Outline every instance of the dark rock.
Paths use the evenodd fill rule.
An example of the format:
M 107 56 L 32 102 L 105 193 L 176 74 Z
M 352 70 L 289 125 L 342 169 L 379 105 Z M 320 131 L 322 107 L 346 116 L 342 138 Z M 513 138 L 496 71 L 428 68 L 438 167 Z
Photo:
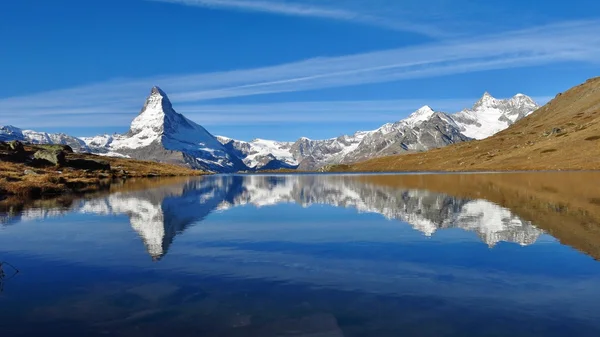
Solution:
M 67 166 L 78 169 L 94 171 L 102 170 L 109 171 L 111 168 L 109 162 L 101 160 L 87 159 L 72 159 L 67 162 Z
M 25 151 L 23 144 L 21 142 L 14 140 L 16 141 L 11 141 L 7 143 L 9 149 L 19 154 L 22 153 L 26 152 Z
M 63 166 L 66 162 L 66 158 L 65 153 L 61 150 L 40 150 L 35 152 L 33 156 L 35 160 L 39 162 L 51 164 L 59 166 Z

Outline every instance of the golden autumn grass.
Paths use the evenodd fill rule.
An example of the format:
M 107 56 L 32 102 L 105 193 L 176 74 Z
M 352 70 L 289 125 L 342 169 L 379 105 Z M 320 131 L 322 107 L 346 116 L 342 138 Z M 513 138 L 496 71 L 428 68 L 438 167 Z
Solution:
M 424 152 L 378 158 L 349 165 L 339 165 L 332 167 L 330 171 L 346 172 L 421 171 L 503 171 L 526 170 L 600 170 L 600 77 L 594 78 L 559 95 L 545 106 L 503 131 L 485 140 L 466 142 Z
M 23 163 L 0 161 L 0 196 L 6 197 L 11 196 L 19 198 L 35 198 L 53 196 L 69 193 L 84 193 L 106 188 L 116 179 L 127 178 L 152 177 L 195 176 L 203 174 L 203 172 L 178 166 L 147 161 L 143 161 L 120 158 L 101 157 L 88 154 L 68 154 L 66 159 L 97 159 L 109 162 L 111 166 L 111 171 L 88 171 L 63 167 L 31 167 Z M 28 152 L 33 152 L 37 148 L 30 146 L 25 146 Z M 24 174 L 26 170 L 31 171 L 30 174 Z
M 535 226 L 548 232 L 562 243 L 573 247 L 599 260 L 600 257 L 600 172 L 522 172 L 518 173 L 458 174 L 447 174 L 360 176 L 356 177 L 366 183 L 394 188 L 423 189 L 462 198 L 473 199 L 484 199 L 509 209 L 521 218 L 532 222 Z

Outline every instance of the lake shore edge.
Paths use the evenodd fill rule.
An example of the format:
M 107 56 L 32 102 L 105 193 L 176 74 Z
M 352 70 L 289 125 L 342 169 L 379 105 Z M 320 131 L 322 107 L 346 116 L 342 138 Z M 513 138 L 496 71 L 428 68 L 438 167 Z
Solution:
M 43 145 L 23 144 L 19 142 L 0 143 L 0 203 L 6 203 L 10 198 L 19 201 L 53 198 L 68 195 L 80 195 L 107 189 L 114 183 L 128 179 L 147 178 L 183 177 L 201 176 L 209 173 L 176 165 L 124 158 L 107 157 L 84 153 L 74 153 L 68 145 Z

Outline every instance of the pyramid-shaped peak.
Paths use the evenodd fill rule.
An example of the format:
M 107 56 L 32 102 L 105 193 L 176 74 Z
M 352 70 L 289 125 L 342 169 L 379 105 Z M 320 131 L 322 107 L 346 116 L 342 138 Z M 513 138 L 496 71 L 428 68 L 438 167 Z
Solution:
M 495 97 L 494 97 L 487 91 L 486 90 L 480 99 L 480 101 L 484 102 L 487 101 L 495 100 Z
M 153 86 L 150 93 L 148 97 L 140 114 L 141 114 L 149 110 L 162 110 L 162 112 L 167 113 L 174 112 L 172 109 L 172 105 L 166 93 L 158 86 Z
M 415 111 L 415 113 L 432 113 L 435 111 L 428 105 L 424 105 L 424 106 Z
M 130 134 L 136 134 L 144 130 L 152 129 L 156 133 L 161 133 L 165 128 L 165 124 L 168 117 L 177 115 L 177 113 L 173 110 L 171 102 L 165 92 L 157 86 L 154 86 L 151 90 L 150 94 L 147 98 L 142 109 L 136 118 L 132 121 L 130 129 Z
M 165 92 L 159 87 L 158 86 L 154 86 L 151 90 L 151 96 L 154 95 L 159 95 L 164 97 L 162 98 L 166 98 L 167 96 Z
M 408 118 L 404 121 L 410 124 L 414 124 L 418 123 L 423 122 L 431 118 L 431 116 L 435 114 L 435 112 L 430 106 L 426 105 L 413 112 Z
M 482 106 L 487 106 L 491 104 L 493 104 L 497 102 L 496 98 L 493 97 L 490 93 L 486 91 L 480 99 L 475 103 L 474 107 L 475 109 Z

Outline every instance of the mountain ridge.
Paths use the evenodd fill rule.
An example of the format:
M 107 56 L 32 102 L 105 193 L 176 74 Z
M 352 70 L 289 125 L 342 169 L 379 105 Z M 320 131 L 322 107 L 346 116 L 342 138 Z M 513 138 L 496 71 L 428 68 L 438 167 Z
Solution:
M 123 135 L 119 134 L 77 138 L 62 134 L 51 134 L 19 129 L 9 126 L 0 128 L 0 139 L 15 139 L 28 142 L 70 145 L 77 152 L 88 152 L 108 156 L 153 160 L 213 172 L 231 173 L 241 171 L 288 169 L 315 170 L 333 165 L 353 163 L 368 159 L 403 153 L 420 152 L 489 136 L 509 126 L 533 112 L 539 106 L 530 98 L 520 93 L 508 99 L 496 99 L 487 92 L 470 108 L 453 114 L 436 111 L 427 104 L 400 121 L 385 124 L 375 130 L 363 131 L 322 140 L 314 140 L 302 137 L 294 142 L 283 142 L 257 138 L 248 142 L 221 136 L 214 136 L 204 128 L 175 111 L 166 93 L 156 85 L 151 90 L 140 112 L 132 121 L 129 131 Z
M 534 113 L 523 118 L 506 129 L 490 137 L 472 142 L 457 144 L 441 149 L 436 149 L 423 153 L 384 157 L 344 166 L 331 167 L 331 171 L 487 171 L 534 170 L 600 170 L 600 148 L 597 143 L 600 139 L 600 77 L 595 77 L 560 94 Z
M 417 110 L 406 118 L 393 123 L 386 123 L 377 129 L 369 131 L 358 131 L 351 135 L 347 135 L 321 140 L 314 140 L 303 137 L 294 142 L 283 142 L 267 141 L 279 144 L 269 150 L 253 141 L 247 142 L 224 137 L 216 137 L 223 143 L 236 149 L 242 160 L 250 167 L 258 167 L 265 162 L 264 157 L 276 152 L 281 154 L 273 156 L 288 165 L 292 165 L 304 170 L 315 170 L 328 165 L 346 164 L 372 158 L 401 153 L 418 152 L 489 136 L 502 130 L 535 111 L 539 106 L 529 97 L 521 93 L 506 99 L 496 99 L 487 92 L 470 108 L 453 114 L 437 111 L 426 105 Z M 470 137 L 464 134 L 468 133 L 475 137 Z

